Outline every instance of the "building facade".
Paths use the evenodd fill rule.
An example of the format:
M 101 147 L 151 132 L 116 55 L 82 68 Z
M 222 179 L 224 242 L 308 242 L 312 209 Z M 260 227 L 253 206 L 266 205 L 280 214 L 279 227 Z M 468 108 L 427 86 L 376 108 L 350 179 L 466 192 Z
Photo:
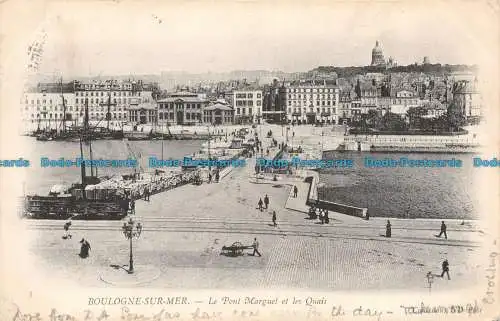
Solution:
M 220 125 L 225 125 L 233 123 L 233 114 L 234 110 L 228 104 L 224 104 L 220 102 L 216 102 L 207 106 L 207 107 L 203 108 L 203 121 L 205 124 Z
M 31 89 L 24 93 L 22 100 L 22 113 L 24 121 L 35 122 L 42 122 L 46 123 L 63 120 L 65 114 L 67 121 L 83 122 L 85 105 L 88 104 L 89 120 L 94 121 L 107 120 L 121 122 L 127 122 L 129 119 L 129 109 L 142 103 L 150 104 L 154 102 L 152 90 L 139 81 L 132 81 L 122 82 L 107 80 L 109 81 L 83 83 L 76 81 L 64 84 L 50 83 L 44 83 L 40 84 L 35 88 Z M 107 115 L 108 111 L 109 105 L 109 115 Z
M 482 116 L 482 98 L 478 89 L 477 82 L 476 80 L 472 81 L 462 80 L 454 83 L 453 88 L 453 101 L 455 108 L 458 108 L 468 121 L 473 122 L 479 121 Z
M 324 123 L 331 124 L 338 124 L 339 118 L 339 88 L 333 83 L 320 82 L 319 84 L 312 82 L 299 83 L 290 83 L 286 88 L 286 113 L 288 121 L 293 123 L 302 124 Z
M 231 99 L 233 104 L 235 120 L 236 123 L 257 123 L 262 116 L 262 107 L 263 97 L 262 90 L 237 90 L 232 92 Z
M 37 92 L 26 92 L 22 100 L 21 114 L 24 121 L 46 123 L 53 123 L 62 121 L 66 114 L 66 120 L 76 120 L 83 119 L 83 110 L 75 109 L 74 100 L 74 93 L 62 93 L 45 92 L 41 93 Z M 64 111 L 63 102 L 63 96 L 64 98 L 64 104 L 66 111 Z
M 209 100 L 205 98 L 200 98 L 198 94 L 185 91 L 180 91 L 169 95 L 169 97 L 157 101 L 158 119 L 158 124 L 164 124 L 171 125 L 175 124 L 180 125 L 191 125 L 198 124 L 203 122 L 203 109 L 209 105 Z

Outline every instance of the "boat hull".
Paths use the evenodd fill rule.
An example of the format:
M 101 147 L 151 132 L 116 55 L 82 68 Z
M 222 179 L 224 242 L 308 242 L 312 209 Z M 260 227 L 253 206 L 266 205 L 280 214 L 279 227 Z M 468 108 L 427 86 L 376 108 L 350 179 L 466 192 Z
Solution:
M 27 196 L 24 201 L 23 217 L 29 219 L 41 219 L 64 220 L 68 219 L 79 220 L 120 220 L 127 215 L 127 206 L 123 200 L 89 200 L 77 199 L 72 196 L 68 197 L 48 196 Z

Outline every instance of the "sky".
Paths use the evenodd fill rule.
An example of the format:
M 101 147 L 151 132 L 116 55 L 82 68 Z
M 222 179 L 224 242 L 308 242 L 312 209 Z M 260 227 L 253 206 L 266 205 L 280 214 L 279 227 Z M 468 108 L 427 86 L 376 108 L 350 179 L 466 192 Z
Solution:
M 369 64 L 375 41 L 380 41 L 386 57 L 391 56 L 401 65 L 419 62 L 427 55 L 432 63 L 465 64 L 480 64 L 491 60 L 493 56 L 498 57 L 498 28 L 493 28 L 491 10 L 485 7 L 459 2 L 422 1 L 417 4 L 409 1 L 363 2 L 312 1 L 308 2 L 211 1 L 125 2 L 90 2 L 73 3 L 51 2 L 44 3 L 31 20 L 28 42 L 46 37 L 40 73 L 58 73 L 70 76 L 148 74 L 158 74 L 162 71 L 183 71 L 192 73 L 223 72 L 234 70 L 279 70 L 287 72 L 302 72 L 321 66 L 360 66 Z

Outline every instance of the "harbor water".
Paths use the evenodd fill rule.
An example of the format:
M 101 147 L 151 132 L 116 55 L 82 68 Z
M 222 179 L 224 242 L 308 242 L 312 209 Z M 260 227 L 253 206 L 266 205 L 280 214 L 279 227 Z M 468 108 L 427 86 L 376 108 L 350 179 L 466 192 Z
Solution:
M 478 206 L 473 186 L 479 186 L 474 181 L 474 171 L 471 154 L 428 154 L 416 153 L 412 154 L 388 153 L 329 152 L 324 158 L 352 159 L 354 166 L 350 168 L 324 169 L 320 171 L 320 182 L 325 184 L 323 188 L 319 189 L 320 198 L 331 201 L 354 206 L 367 208 L 371 216 L 407 218 L 425 218 L 476 219 Z M 403 157 L 411 159 L 427 159 L 432 160 L 451 159 L 462 160 L 462 168 L 365 168 L 363 161 L 367 156 L 379 159 L 389 158 L 396 159 Z
M 80 157 L 80 144 L 76 142 L 42 142 L 30 137 L 24 137 L 27 141 L 25 158 L 32 161 L 25 183 L 25 193 L 47 195 L 51 187 L 57 184 L 68 185 L 81 182 L 81 170 L 77 167 L 61 168 L 41 167 L 40 160 L 43 156 L 55 161 L 61 158 L 74 160 Z M 148 141 L 99 140 L 92 142 L 92 159 L 125 160 L 129 158 L 136 158 L 146 172 L 154 170 L 148 167 L 148 157 L 155 157 L 160 159 L 162 155 L 162 140 Z M 163 141 L 163 159 L 179 159 L 200 151 L 203 142 L 199 140 L 190 140 L 174 141 Z M 121 167 L 98 168 L 97 176 L 109 176 L 117 174 L 133 174 L 134 168 Z M 89 159 L 89 146 L 83 144 L 84 159 Z M 90 168 L 86 168 L 87 175 L 90 175 Z M 142 169 L 138 167 L 134 169 L 138 172 Z

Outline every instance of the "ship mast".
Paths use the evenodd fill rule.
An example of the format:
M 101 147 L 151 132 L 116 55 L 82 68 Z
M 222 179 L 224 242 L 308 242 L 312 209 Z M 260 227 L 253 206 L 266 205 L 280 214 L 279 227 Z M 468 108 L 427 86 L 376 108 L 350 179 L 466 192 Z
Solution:
M 91 174 L 90 175 L 91 177 L 95 177 L 94 176 L 92 161 L 92 143 L 91 145 L 92 137 L 91 132 L 89 129 L 89 125 L 88 106 L 88 98 L 86 98 L 85 101 L 85 110 L 84 127 L 84 131 L 88 136 L 87 135 L 87 140 L 89 144 L 89 155 L 91 164 L 90 165 Z
M 80 136 L 80 152 L 82 161 L 81 166 L 81 177 L 82 183 L 83 199 L 87 198 L 86 197 L 85 192 L 86 180 L 85 175 L 86 177 L 86 172 L 84 159 L 83 150 L 83 141 L 85 133 L 83 130 Z
M 63 109 L 63 117 L 62 121 L 63 133 L 64 135 L 66 132 L 66 109 L 65 100 L 63 92 L 63 89 L 62 76 L 60 82 L 61 94 Z
M 114 103 L 111 103 L 111 92 L 113 85 L 113 80 L 111 80 L 110 83 L 108 93 L 108 99 L 106 104 L 99 104 L 102 106 L 107 106 L 106 121 L 107 119 L 107 129 L 109 133 L 110 120 L 111 120 L 110 106 L 115 106 L 118 104 Z

